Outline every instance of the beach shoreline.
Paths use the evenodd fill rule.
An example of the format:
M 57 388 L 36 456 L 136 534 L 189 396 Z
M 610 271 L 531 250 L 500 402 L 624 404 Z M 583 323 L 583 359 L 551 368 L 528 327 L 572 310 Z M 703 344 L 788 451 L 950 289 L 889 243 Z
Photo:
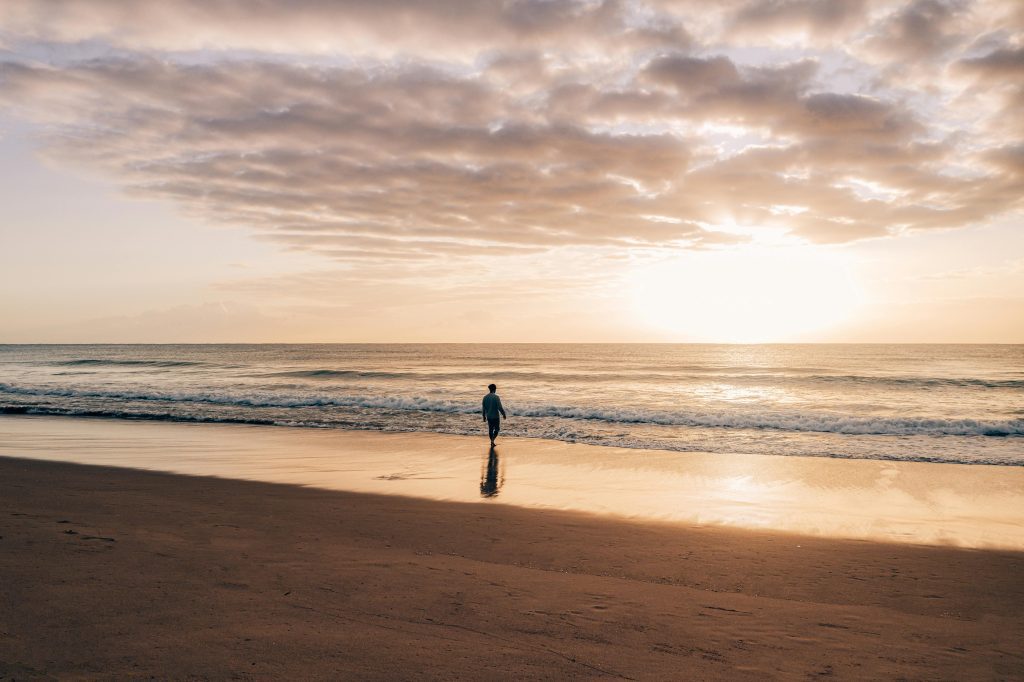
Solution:
M 3 485 L 0 588 L 6 608 L 0 616 L 0 673 L 10 677 L 308 678 L 493 678 L 562 679 L 569 677 L 756 679 L 834 675 L 840 678 L 1009 679 L 1024 677 L 1024 584 L 1024 554 L 810 537 L 772 531 L 630 521 L 565 511 L 469 504 L 13 458 L 0 458 Z
M 501 436 L 497 450 L 490 452 L 486 438 L 412 431 L 408 433 L 273 426 L 113 420 L 97 418 L 0 415 L 0 455 L 164 471 L 174 473 L 292 484 L 344 491 L 407 496 L 437 500 L 574 511 L 642 521 L 774 530 L 827 537 L 1024 551 L 1024 467 L 781 456 L 640 450 Z

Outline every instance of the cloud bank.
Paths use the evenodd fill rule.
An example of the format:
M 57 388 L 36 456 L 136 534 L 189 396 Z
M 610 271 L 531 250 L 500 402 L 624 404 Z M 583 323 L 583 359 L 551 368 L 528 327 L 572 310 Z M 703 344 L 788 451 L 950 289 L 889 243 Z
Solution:
M 795 0 L 707 3 L 664 0 L 363 1 L 242 2 L 238 0 L 171 0 L 112 3 L 99 0 L 9 0 L 0 6 L 0 107 L 44 129 L 50 157 L 106 173 L 139 195 L 170 200 L 207 221 L 248 227 L 263 238 L 348 263 L 407 262 L 497 254 L 529 254 L 569 245 L 602 249 L 709 248 L 770 234 L 819 243 L 841 243 L 916 230 L 962 228 L 1021 210 L 1024 193 L 1024 127 L 1018 114 L 1024 101 L 1024 14 L 1015 2 L 918 0 L 912 2 Z

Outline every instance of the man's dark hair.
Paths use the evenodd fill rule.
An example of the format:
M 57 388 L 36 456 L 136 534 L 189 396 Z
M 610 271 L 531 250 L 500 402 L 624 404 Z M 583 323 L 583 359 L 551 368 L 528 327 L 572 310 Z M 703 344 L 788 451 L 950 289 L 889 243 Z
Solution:
M 493 384 L 488 385 L 488 387 L 489 391 L 494 392 L 496 391 L 496 385 L 492 383 Z

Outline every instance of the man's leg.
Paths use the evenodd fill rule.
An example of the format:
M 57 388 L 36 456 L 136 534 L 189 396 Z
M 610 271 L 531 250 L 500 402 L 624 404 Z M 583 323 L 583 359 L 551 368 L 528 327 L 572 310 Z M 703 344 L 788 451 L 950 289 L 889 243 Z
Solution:
M 500 430 L 500 419 L 488 419 L 488 425 L 489 437 L 492 442 L 495 440 Z

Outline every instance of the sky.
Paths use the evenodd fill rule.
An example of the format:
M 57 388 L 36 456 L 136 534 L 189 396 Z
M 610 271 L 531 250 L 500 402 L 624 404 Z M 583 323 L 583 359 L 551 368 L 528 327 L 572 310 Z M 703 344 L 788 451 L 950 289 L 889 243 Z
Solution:
M 0 11 L 0 343 L 186 342 L 1024 342 L 1024 3 L 1016 0 L 358 0 L 3 0 Z

